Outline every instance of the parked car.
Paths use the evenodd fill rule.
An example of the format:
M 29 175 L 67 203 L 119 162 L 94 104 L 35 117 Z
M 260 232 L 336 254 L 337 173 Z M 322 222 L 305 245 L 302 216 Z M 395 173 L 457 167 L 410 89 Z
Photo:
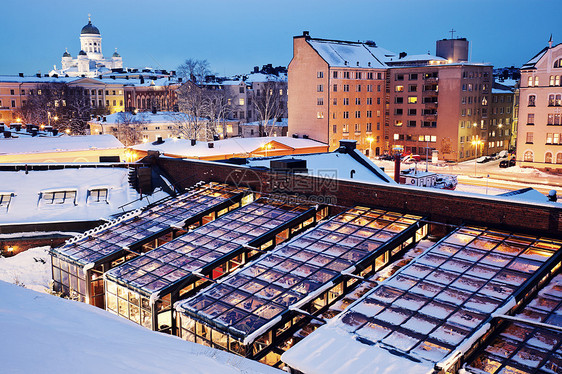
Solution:
M 493 159 L 489 156 L 482 156 L 476 159 L 477 164 L 478 163 L 485 163 L 490 161 Z
M 386 160 L 390 161 L 394 160 L 394 156 L 388 154 L 384 154 L 378 157 L 380 158 L 378 159 L 382 160 Z
M 507 158 L 509 154 L 510 153 L 506 150 L 503 150 L 499 152 L 498 155 L 499 158 Z
M 499 164 L 499 167 L 502 168 L 506 168 L 511 167 L 516 165 L 516 161 L 515 158 L 512 158 L 508 160 L 501 160 Z

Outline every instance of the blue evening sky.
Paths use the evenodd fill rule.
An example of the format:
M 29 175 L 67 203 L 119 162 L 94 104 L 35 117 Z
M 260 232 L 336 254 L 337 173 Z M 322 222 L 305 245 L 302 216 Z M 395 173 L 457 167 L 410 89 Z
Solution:
M 367 0 L 363 1 L 305 0 L 272 1 L 264 0 L 90 0 L 2 0 L 0 74 L 48 72 L 56 64 L 58 68 L 66 46 L 74 58 L 80 50 L 79 35 L 91 12 L 93 24 L 101 30 L 103 54 L 110 57 L 116 46 L 126 67 L 153 67 L 174 70 L 185 58 L 208 59 L 213 71 L 221 75 L 249 72 L 255 66 L 269 63 L 287 66 L 292 56 L 292 37 L 307 29 L 313 37 L 347 40 L 374 40 L 378 45 L 396 52 L 405 51 L 410 54 L 435 53 L 435 40 L 450 37 L 451 27 L 458 31 L 455 36 L 466 37 L 471 43 L 472 62 L 489 62 L 497 66 L 520 66 L 546 45 L 551 33 L 555 44 L 562 42 L 562 24 L 557 18 L 562 12 L 562 0 Z

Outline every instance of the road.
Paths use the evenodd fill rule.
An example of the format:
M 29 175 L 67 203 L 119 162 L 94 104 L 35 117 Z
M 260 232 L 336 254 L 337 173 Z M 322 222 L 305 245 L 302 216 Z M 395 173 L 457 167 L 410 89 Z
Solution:
M 445 174 L 458 175 L 458 180 L 460 185 L 464 185 L 484 187 L 506 190 L 515 190 L 528 187 L 531 187 L 546 195 L 551 190 L 557 190 L 559 196 L 562 196 L 562 175 L 557 175 L 538 171 L 537 169 L 515 167 L 507 168 L 499 168 L 500 159 L 481 164 L 472 160 L 456 164 L 452 164 L 428 165 L 428 170 L 436 173 Z M 391 161 L 386 161 L 374 160 L 375 164 L 384 167 L 385 172 L 392 177 L 394 176 L 394 163 Z M 425 171 L 426 166 L 424 162 L 419 162 L 416 169 Z M 402 170 L 414 167 L 414 164 L 409 164 L 401 163 Z

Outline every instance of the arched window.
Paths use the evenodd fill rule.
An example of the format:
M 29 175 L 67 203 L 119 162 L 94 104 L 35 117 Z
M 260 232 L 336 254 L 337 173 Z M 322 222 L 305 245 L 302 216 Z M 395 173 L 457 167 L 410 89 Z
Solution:
M 550 94 L 548 98 L 548 106 L 554 106 L 555 99 L 555 95 L 554 94 Z
M 558 153 L 556 157 L 556 163 L 558 164 L 562 164 L 562 153 Z
M 529 95 L 528 101 L 528 105 L 529 107 L 533 107 L 535 106 L 536 96 L 534 95 Z
M 545 157 L 545 163 L 552 163 L 552 153 L 550 152 L 546 152 Z
M 554 62 L 554 66 L 552 67 L 557 68 L 561 68 L 562 66 L 562 58 L 559 59 Z
M 561 106 L 562 104 L 562 96 L 561 94 L 557 94 L 555 100 L 555 106 Z
M 533 162 L 533 152 L 529 150 L 524 153 L 524 161 L 529 162 Z

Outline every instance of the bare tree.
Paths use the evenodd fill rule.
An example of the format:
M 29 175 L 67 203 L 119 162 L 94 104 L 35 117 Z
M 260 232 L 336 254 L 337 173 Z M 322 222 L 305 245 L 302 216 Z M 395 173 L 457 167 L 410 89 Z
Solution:
M 269 78 L 266 82 L 253 84 L 253 89 L 250 95 L 260 127 L 260 136 L 271 136 L 276 123 L 284 114 L 284 110 L 283 97 L 281 91 L 282 90 L 286 89 L 286 83 L 281 81 L 273 80 L 273 78 Z
M 222 134 L 223 138 L 226 138 L 227 134 L 225 123 L 226 118 L 228 118 L 231 112 L 231 106 L 229 103 L 230 95 L 225 90 L 220 89 L 208 90 L 207 94 L 209 97 L 207 103 L 207 116 L 209 117 L 211 124 L 209 130 L 212 137 Z
M 26 123 L 41 124 L 49 124 L 58 129 L 63 131 L 69 129 L 74 134 L 86 134 L 87 122 L 90 118 L 91 109 L 87 92 L 84 88 L 72 86 L 64 83 L 47 83 L 39 85 L 35 91 L 30 92 L 25 103 L 22 107 L 21 111 L 21 115 Z
M 208 140 L 208 129 L 211 124 L 208 116 L 209 110 L 209 95 L 207 90 L 203 89 L 191 82 L 187 82 L 177 90 L 178 112 L 170 113 L 170 117 L 176 125 L 176 131 L 178 136 L 194 140 Z
M 117 137 L 125 146 L 129 146 L 134 145 L 140 143 L 141 139 L 141 135 L 140 126 L 146 122 L 142 114 L 136 114 L 129 112 L 121 112 L 117 114 Z
M 211 74 L 210 65 L 207 60 L 200 60 L 189 58 L 184 61 L 184 63 L 178 66 L 176 74 L 186 80 L 190 80 L 196 83 L 200 84 L 205 81 L 205 77 Z

